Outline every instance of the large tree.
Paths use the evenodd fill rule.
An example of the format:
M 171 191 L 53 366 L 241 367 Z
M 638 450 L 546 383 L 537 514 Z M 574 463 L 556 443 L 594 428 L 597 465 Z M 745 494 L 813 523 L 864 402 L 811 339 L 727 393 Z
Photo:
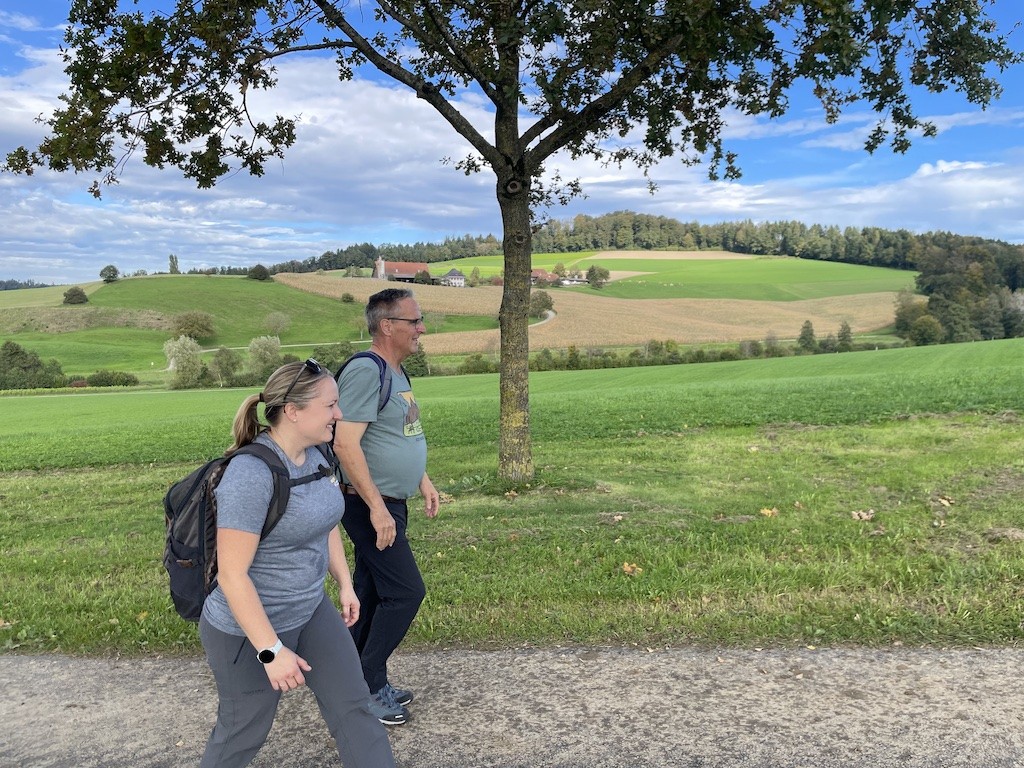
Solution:
M 280 116 L 268 122 L 250 117 L 247 91 L 275 86 L 275 62 L 284 55 L 321 50 L 335 55 L 341 82 L 369 67 L 413 90 L 471 145 L 471 154 L 455 165 L 466 173 L 490 169 L 503 222 L 504 284 L 500 315 L 501 354 L 499 475 L 513 483 L 533 476 L 528 387 L 528 332 L 531 238 L 543 206 L 567 200 L 581 191 L 578 182 L 544 171 L 555 152 L 648 168 L 667 156 L 678 155 L 687 163 L 707 162 L 711 176 L 737 177 L 736 159 L 720 140 L 729 110 L 778 118 L 787 111 L 793 86 L 810 87 L 831 123 L 850 103 L 865 101 L 879 116 L 864 146 L 870 152 L 886 143 L 902 152 L 916 133 L 935 133 L 911 109 L 914 92 L 957 88 L 969 101 L 986 106 L 1000 91 L 994 75 L 1017 60 L 1003 35 L 985 15 L 993 0 L 382 0 L 366 3 L 324 0 L 181 0 L 165 13 L 145 14 L 132 5 L 121 11 L 116 0 L 73 0 L 65 54 L 71 87 L 48 122 L 51 133 L 35 150 L 20 148 L 8 156 L 9 168 L 28 171 L 37 166 L 105 174 L 93 187 L 115 180 L 129 154 L 138 151 L 152 167 L 176 166 L 205 188 L 238 166 L 260 175 L 268 158 L 281 156 L 297 137 L 293 120 Z M 489 102 L 493 116 L 493 137 L 459 111 L 458 96 L 468 89 Z M 626 140 L 635 128 L 643 135 L 640 144 Z

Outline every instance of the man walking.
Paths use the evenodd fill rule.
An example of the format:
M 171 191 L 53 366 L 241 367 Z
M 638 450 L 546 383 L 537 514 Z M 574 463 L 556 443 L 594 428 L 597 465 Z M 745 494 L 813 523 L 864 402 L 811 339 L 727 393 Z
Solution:
M 371 695 L 373 712 L 384 725 L 401 725 L 410 717 L 406 705 L 413 700 L 413 692 L 393 687 L 388 679 L 387 660 L 404 638 L 425 595 L 425 587 L 406 534 L 408 519 L 408 499 L 418 491 L 423 496 L 425 516 L 432 518 L 438 514 L 439 496 L 426 472 L 426 442 L 410 382 L 401 362 L 416 352 L 425 329 L 419 307 L 410 290 L 389 288 L 370 296 L 365 312 L 373 356 L 354 358 L 339 374 L 339 403 L 344 419 L 336 424 L 334 447 L 341 465 L 346 506 L 342 524 L 353 543 L 355 556 L 353 587 L 361 605 L 360 616 L 351 629 Z M 381 395 L 390 393 L 382 404 Z

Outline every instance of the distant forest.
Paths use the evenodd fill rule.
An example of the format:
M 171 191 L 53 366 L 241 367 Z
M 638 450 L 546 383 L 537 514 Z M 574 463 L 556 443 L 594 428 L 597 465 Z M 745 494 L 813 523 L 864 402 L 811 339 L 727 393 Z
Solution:
M 581 215 L 567 221 L 550 220 L 533 235 L 534 253 L 567 253 L 597 250 L 716 250 L 753 255 L 784 256 L 919 271 L 915 286 L 927 299 L 901 294 L 895 311 L 896 333 L 916 345 L 1024 336 L 1024 246 L 978 237 L 941 232 L 914 234 L 906 230 L 808 225 L 796 221 L 755 223 L 750 220 L 715 224 L 684 223 L 671 218 L 623 211 L 595 217 Z M 493 237 L 448 238 L 442 244 L 388 245 L 357 244 L 300 262 L 296 261 L 270 266 L 271 273 L 370 268 L 379 255 L 389 261 L 436 262 L 471 256 L 500 254 L 502 244 Z
M 32 280 L 22 281 L 10 279 L 6 280 L 0 280 L 0 290 L 11 290 L 46 287 L 51 287 L 47 284 L 39 283 Z
M 533 234 L 534 253 L 567 253 L 596 250 L 715 250 L 754 255 L 783 256 L 922 271 L 944 270 L 943 261 L 963 262 L 966 248 L 975 254 L 966 261 L 980 259 L 999 273 L 988 275 L 1013 292 L 1024 287 L 1024 246 L 978 237 L 941 232 L 914 234 L 906 230 L 808 225 L 796 221 L 755 223 L 751 220 L 713 224 L 685 223 L 671 218 L 623 211 L 595 217 L 580 215 L 565 221 L 551 220 Z M 371 268 L 378 255 L 387 261 L 438 262 L 466 257 L 501 254 L 501 242 L 493 236 L 467 236 L 445 239 L 442 243 L 388 244 L 356 244 L 301 261 L 296 260 L 268 266 L 270 273 Z M 237 274 L 244 274 L 248 268 L 239 268 Z

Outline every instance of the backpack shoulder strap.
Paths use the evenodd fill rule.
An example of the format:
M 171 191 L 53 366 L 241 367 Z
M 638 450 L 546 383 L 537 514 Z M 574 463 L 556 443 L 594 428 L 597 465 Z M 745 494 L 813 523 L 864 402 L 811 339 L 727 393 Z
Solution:
M 265 462 L 271 471 L 273 482 L 273 491 L 268 511 L 261 534 L 261 539 L 265 538 L 277 524 L 287 508 L 292 483 L 286 468 L 274 450 L 261 443 L 252 442 L 240 448 L 231 454 L 232 457 L 242 453 L 256 456 Z
M 327 464 L 321 463 L 319 467 L 310 474 L 297 478 L 290 478 L 288 482 L 291 487 L 304 484 L 325 478 L 335 477 L 340 483 L 340 465 L 331 445 L 327 443 L 319 443 L 316 447 Z
M 391 390 L 391 378 L 389 374 L 387 362 L 379 355 L 369 350 L 364 350 L 355 353 L 351 356 L 340 366 L 335 375 L 335 380 L 340 382 L 341 375 L 346 366 L 355 359 L 364 358 L 373 359 L 378 366 L 380 382 L 379 386 L 378 413 L 382 410 L 390 398 Z

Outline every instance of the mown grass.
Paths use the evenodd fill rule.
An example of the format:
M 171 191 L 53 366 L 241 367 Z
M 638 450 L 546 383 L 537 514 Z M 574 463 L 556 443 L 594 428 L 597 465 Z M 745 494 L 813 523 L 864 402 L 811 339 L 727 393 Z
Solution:
M 648 273 L 610 282 L 600 290 L 601 295 L 630 299 L 657 298 L 733 299 L 767 301 L 795 301 L 866 293 L 891 292 L 914 288 L 914 273 L 902 270 L 791 258 L 755 258 L 743 260 L 617 260 L 602 256 L 585 259 L 578 266 L 584 272 L 593 263 L 610 270 Z
M 644 273 L 611 281 L 600 289 L 574 287 L 563 290 L 593 291 L 603 296 L 636 300 L 681 298 L 774 301 L 793 301 L 868 293 L 891 292 L 914 288 L 914 272 L 877 267 L 792 258 L 709 259 L 615 258 L 613 253 L 582 252 L 567 254 L 534 254 L 531 261 L 533 267 L 551 270 L 559 263 L 585 273 L 590 266 L 597 265 L 614 272 Z M 469 275 L 477 267 L 483 279 L 500 274 L 503 267 L 501 256 L 472 257 L 445 262 Z
M 496 483 L 497 377 L 486 375 L 417 380 L 415 384 L 431 448 L 430 472 L 449 499 L 437 520 L 425 521 L 414 504 L 412 537 L 430 592 L 406 647 L 583 644 L 813 645 L 907 643 L 937 645 L 1009 644 L 1019 641 L 1024 519 L 1019 500 L 1024 481 L 1024 342 L 1008 341 L 815 357 L 640 369 L 534 374 L 530 382 L 537 482 L 514 490 Z M 160 559 L 163 525 L 160 498 L 170 482 L 224 448 L 233 412 L 247 392 L 151 392 L 0 398 L 0 644 L 11 650 L 86 653 L 164 653 L 197 649 L 195 631 L 172 612 Z
M 72 286 L 68 284 L 16 290 L 0 291 L 0 309 L 7 309 L 27 307 L 52 307 L 62 304 L 65 292 Z M 77 285 L 89 296 L 105 284 L 98 280 L 94 282 L 84 283 Z
M 285 315 L 289 324 L 279 335 L 284 352 L 300 357 L 308 356 L 317 345 L 348 343 L 357 348 L 366 336 L 362 303 L 339 302 L 271 282 L 265 283 L 232 276 L 163 275 L 123 279 L 111 284 L 91 284 L 89 305 L 61 306 L 64 287 L 0 291 L 0 307 L 10 310 L 0 321 L 0 340 L 11 340 L 47 359 L 57 359 L 68 376 L 84 376 L 103 369 L 131 372 L 144 381 L 167 378 L 163 345 L 170 337 L 173 317 L 188 311 L 201 311 L 213 314 L 215 335 L 202 341 L 210 355 L 221 345 L 245 351 L 253 338 L 272 334 L 266 321 L 271 312 Z M 498 328 L 497 318 L 430 313 L 425 317 L 429 334 Z M 133 327 L 132 312 L 146 314 L 146 327 Z M 82 318 L 85 313 L 95 315 L 102 308 L 104 317 Z M 163 318 L 163 327 L 152 327 L 155 318 Z

